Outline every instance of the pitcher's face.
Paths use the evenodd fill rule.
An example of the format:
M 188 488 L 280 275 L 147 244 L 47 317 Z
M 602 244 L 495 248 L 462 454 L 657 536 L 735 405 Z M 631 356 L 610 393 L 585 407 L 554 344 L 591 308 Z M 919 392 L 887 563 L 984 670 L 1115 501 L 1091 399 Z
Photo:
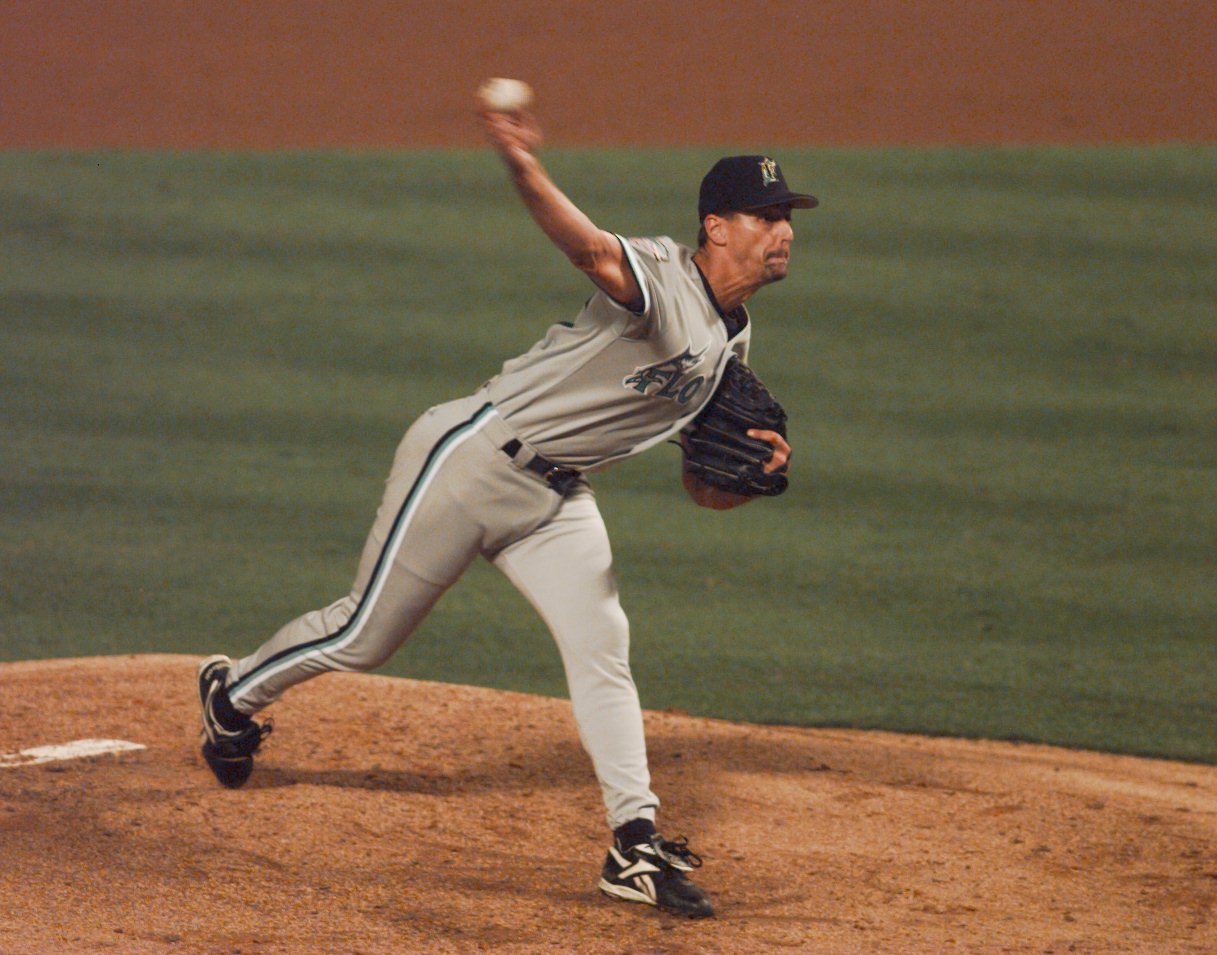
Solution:
M 786 278 L 793 238 L 790 204 L 781 204 L 747 212 L 739 212 L 727 217 L 727 248 L 738 265 L 760 286 Z

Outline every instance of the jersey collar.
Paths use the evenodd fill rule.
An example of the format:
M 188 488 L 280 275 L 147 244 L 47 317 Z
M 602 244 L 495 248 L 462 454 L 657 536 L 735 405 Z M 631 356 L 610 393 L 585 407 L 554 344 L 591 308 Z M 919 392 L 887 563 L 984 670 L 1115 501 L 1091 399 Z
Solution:
M 723 322 L 727 329 L 729 338 L 733 338 L 741 332 L 748 323 L 748 313 L 742 304 L 729 312 L 725 312 L 720 305 L 706 277 L 695 259 L 693 263 L 698 273 L 708 298 Z

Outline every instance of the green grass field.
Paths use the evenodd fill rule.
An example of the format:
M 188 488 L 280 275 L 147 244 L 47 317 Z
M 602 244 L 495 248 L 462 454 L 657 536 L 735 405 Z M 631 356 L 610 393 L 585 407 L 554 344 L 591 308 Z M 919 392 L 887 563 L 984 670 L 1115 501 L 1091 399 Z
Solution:
M 696 510 L 679 488 L 677 450 L 664 445 L 596 480 L 633 629 L 633 664 L 645 706 L 763 722 L 851 726 L 1016 739 L 1217 762 L 1217 148 L 781 150 L 788 180 L 821 196 L 821 209 L 799 214 L 792 277 L 755 298 L 753 363 L 789 409 L 796 452 L 792 492 L 727 514 Z M 346 592 L 398 438 L 415 415 L 431 404 L 467 393 L 556 321 L 572 318 L 589 289 L 530 223 L 489 152 L 385 154 L 0 154 L 0 660 L 150 651 L 247 653 L 284 621 Z M 532 610 L 491 568 L 477 564 L 387 667 L 386 673 L 565 695 L 558 653 Z M 629 234 L 694 235 L 696 182 L 717 154 L 695 151 L 552 152 L 545 158 L 556 179 L 601 225 Z

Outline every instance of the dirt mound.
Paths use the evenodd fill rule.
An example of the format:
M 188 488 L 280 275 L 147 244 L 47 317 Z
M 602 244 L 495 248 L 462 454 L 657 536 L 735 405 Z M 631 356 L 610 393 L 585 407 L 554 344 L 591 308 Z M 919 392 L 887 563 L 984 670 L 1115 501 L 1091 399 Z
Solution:
M 720 917 L 708 923 L 685 922 L 600 897 L 594 886 L 607 839 L 598 792 L 564 700 L 373 676 L 332 675 L 298 687 L 271 710 L 278 724 L 245 790 L 220 789 L 197 754 L 194 659 L 181 655 L 0 664 L 0 754 L 85 738 L 120 738 L 148 748 L 114 755 L 0 768 L 0 952 L 559 952 L 570 953 L 921 952 L 1214 951 L 1217 929 L 1211 918 L 1217 884 L 1217 768 L 1018 745 L 732 724 L 667 713 L 646 714 L 653 768 L 668 834 L 687 832 L 706 861 L 698 879 L 715 897 Z

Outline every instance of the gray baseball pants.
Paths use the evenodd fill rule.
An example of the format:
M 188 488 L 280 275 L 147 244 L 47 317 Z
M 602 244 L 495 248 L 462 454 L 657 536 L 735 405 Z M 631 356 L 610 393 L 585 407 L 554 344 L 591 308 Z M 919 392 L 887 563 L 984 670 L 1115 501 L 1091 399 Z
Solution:
M 629 627 L 618 598 L 607 533 L 590 487 L 582 478 L 563 498 L 525 465 L 533 453 L 525 444 L 513 459 L 501 449 L 515 436 L 482 393 L 432 408 L 414 423 L 401 442 L 350 594 L 325 608 L 305 614 L 283 627 L 254 653 L 236 663 L 229 677 L 228 691 L 236 709 L 251 715 L 277 699 L 288 687 L 329 671 L 369 671 L 385 663 L 479 554 L 489 559 L 531 603 L 551 630 L 563 660 L 576 724 L 600 782 L 611 829 L 639 817 L 654 819 L 658 798 L 651 792 L 640 703 L 628 663 Z

